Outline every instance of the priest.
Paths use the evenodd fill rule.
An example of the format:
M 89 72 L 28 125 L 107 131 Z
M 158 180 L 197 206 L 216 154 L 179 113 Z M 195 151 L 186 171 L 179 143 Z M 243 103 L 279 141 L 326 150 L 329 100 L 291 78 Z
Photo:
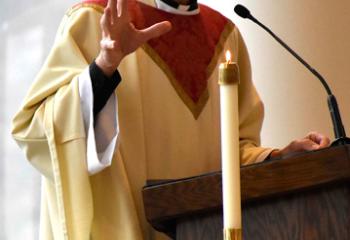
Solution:
M 240 33 L 235 25 L 219 13 L 193 0 L 85 0 L 67 11 L 58 30 L 54 45 L 48 57 L 28 93 L 21 108 L 14 118 L 12 134 L 30 162 L 42 175 L 42 186 L 40 239 L 114 240 L 167 239 L 151 229 L 145 220 L 141 194 L 141 190 L 147 179 L 171 179 L 187 177 L 220 170 L 219 91 L 217 81 L 219 63 L 224 61 L 224 50 L 231 50 L 240 69 L 239 104 L 240 155 L 242 164 L 250 164 L 262 161 L 268 158 L 305 150 L 314 150 L 328 146 L 330 140 L 321 134 L 313 132 L 280 150 L 260 147 L 260 133 L 263 117 L 263 105 L 252 83 L 248 54 Z

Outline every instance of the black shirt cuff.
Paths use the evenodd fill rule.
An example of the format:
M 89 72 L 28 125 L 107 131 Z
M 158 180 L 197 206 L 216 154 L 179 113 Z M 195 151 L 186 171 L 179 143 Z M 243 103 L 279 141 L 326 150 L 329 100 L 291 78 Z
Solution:
M 99 112 L 100 112 L 107 102 L 109 98 L 121 81 L 121 77 L 117 69 L 111 77 L 107 77 L 100 68 L 96 65 L 95 61 L 89 65 L 89 71 L 92 85 L 93 95 L 93 109 L 94 119 L 95 119 Z

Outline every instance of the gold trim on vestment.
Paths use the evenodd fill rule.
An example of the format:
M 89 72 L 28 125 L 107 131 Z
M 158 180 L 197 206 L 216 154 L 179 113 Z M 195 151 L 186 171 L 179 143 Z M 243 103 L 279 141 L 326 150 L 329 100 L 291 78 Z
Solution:
M 178 95 L 192 113 L 196 120 L 199 116 L 206 103 L 209 98 L 208 88 L 207 87 L 201 95 L 197 103 L 195 103 L 185 91 L 181 85 L 178 82 L 173 74 L 172 70 L 169 67 L 166 63 L 158 54 L 154 49 L 147 44 L 144 44 L 142 47 L 144 50 L 163 71 L 169 79 L 171 83 Z
M 190 110 L 196 120 L 198 118 L 204 107 L 209 98 L 208 85 L 201 95 L 197 103 L 193 101 L 193 99 L 188 95 L 180 84 L 179 84 L 168 65 L 166 63 L 158 54 L 154 49 L 147 44 L 144 44 L 142 47 L 144 50 L 163 71 L 166 74 L 175 90 L 180 98 Z M 228 37 L 234 28 L 234 23 L 228 22 L 224 29 L 222 33 L 219 41 L 217 45 L 213 56 L 206 70 L 207 80 L 209 79 L 216 67 L 221 53 L 222 53 L 225 43 Z
M 141 47 L 151 58 L 163 71 L 169 79 L 176 92 L 180 98 L 190 110 L 195 119 L 197 119 L 202 111 L 208 100 L 209 96 L 208 85 L 200 96 L 198 101 L 194 102 L 191 97 L 187 94 L 181 85 L 179 84 L 168 65 L 166 63 L 158 54 L 155 50 L 146 43 Z M 219 41 L 215 49 L 214 54 L 206 70 L 207 80 L 209 79 L 216 67 L 220 56 L 224 48 L 225 43 L 228 37 L 233 30 L 235 25 L 231 22 L 229 20 L 221 34 Z M 68 10 L 66 14 L 68 17 L 74 13 L 77 10 L 83 7 L 90 7 L 103 14 L 104 10 L 104 7 L 98 4 L 92 3 L 81 3 Z
M 207 73 L 208 79 L 209 79 L 216 67 L 219 60 L 219 58 L 222 53 L 224 49 L 225 44 L 229 36 L 233 30 L 234 30 L 235 26 L 230 20 L 226 25 L 223 31 L 222 31 L 220 39 L 216 47 L 214 55 L 211 60 L 207 68 Z
M 89 7 L 94 9 L 102 14 L 103 14 L 104 10 L 105 7 L 102 6 L 98 4 L 94 3 L 80 3 L 72 7 L 67 11 L 66 15 L 69 17 L 71 15 L 77 10 L 84 7 Z
M 232 229 L 228 228 L 223 230 L 224 240 L 242 240 L 242 230 L 240 229 Z

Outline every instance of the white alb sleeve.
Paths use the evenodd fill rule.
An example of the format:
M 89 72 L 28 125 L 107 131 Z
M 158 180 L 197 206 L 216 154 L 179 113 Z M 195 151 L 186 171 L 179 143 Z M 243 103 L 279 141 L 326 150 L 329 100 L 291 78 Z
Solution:
M 96 174 L 105 168 L 111 165 L 119 131 L 119 128 L 117 118 L 117 99 L 115 93 L 111 94 L 111 95 L 103 109 L 99 113 L 95 120 L 96 122 L 94 128 L 93 103 L 93 90 L 88 66 L 79 77 L 79 91 L 83 118 L 87 140 L 87 161 L 88 171 L 90 175 Z

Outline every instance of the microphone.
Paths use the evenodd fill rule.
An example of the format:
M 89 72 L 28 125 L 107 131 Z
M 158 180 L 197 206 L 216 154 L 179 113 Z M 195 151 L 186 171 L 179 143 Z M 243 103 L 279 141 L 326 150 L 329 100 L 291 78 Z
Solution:
M 237 14 L 241 17 L 243 18 L 247 18 L 252 17 L 249 10 L 245 7 L 243 5 L 237 4 L 234 9 L 234 10 L 236 13 Z
M 327 100 L 330 113 L 333 125 L 335 140 L 330 146 L 336 146 L 341 145 L 350 144 L 350 139 L 346 135 L 341 118 L 340 113 L 338 106 L 337 101 L 325 79 L 322 76 L 322 75 L 313 68 L 293 50 L 267 27 L 259 21 L 253 16 L 252 16 L 250 12 L 247 8 L 240 4 L 235 6 L 234 10 L 236 14 L 243 18 L 247 18 L 249 19 L 261 27 L 266 31 L 278 42 L 290 53 L 310 71 L 314 75 L 318 78 L 324 87 L 326 91 L 328 96 Z

